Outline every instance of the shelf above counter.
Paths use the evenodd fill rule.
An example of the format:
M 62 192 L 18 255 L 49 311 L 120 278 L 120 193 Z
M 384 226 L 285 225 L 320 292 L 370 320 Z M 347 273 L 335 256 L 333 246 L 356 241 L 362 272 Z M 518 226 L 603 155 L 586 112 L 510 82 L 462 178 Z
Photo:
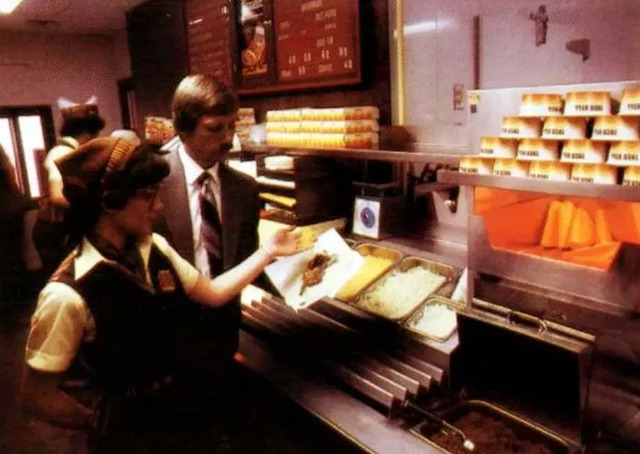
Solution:
M 243 148 L 242 152 L 257 154 L 261 153 L 276 154 L 284 154 L 298 156 L 308 156 L 329 157 L 347 159 L 359 159 L 392 162 L 430 163 L 454 166 L 458 166 L 460 158 L 466 151 L 466 147 L 446 146 L 424 147 L 416 150 L 406 151 L 371 149 L 331 148 L 311 148 L 289 147 L 265 146 L 250 146 Z
M 477 186 L 520 191 L 584 197 L 634 202 L 640 202 L 640 188 L 618 185 L 610 185 L 590 183 L 582 183 L 570 181 L 553 181 L 528 178 L 521 178 L 504 176 L 469 174 L 446 170 L 439 170 L 437 181 L 441 183 L 456 184 L 462 186 Z

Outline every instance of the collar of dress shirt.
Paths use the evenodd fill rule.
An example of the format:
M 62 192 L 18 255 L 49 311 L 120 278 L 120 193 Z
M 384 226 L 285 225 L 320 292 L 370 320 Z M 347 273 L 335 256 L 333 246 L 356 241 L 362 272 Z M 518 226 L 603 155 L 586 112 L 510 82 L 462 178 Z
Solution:
M 77 254 L 74 261 L 74 266 L 75 278 L 79 279 L 85 275 L 101 262 L 114 263 L 113 261 L 106 258 L 100 253 L 86 237 L 84 237 L 77 250 Z M 146 271 L 147 270 L 151 248 L 154 239 L 149 235 L 137 243 Z
M 178 149 L 179 156 L 183 165 L 186 181 L 188 185 L 193 187 L 204 170 L 197 162 L 186 153 L 183 143 Z M 219 164 L 217 163 L 207 170 L 213 178 L 215 184 L 219 186 L 219 179 L 218 170 Z

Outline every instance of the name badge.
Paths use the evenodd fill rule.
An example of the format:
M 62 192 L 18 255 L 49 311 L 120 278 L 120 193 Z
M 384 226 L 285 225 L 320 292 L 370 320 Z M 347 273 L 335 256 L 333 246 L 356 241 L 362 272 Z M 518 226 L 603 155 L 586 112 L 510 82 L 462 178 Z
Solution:
M 158 281 L 161 292 L 172 292 L 176 290 L 176 284 L 174 278 L 172 274 L 169 270 L 160 270 L 158 274 Z

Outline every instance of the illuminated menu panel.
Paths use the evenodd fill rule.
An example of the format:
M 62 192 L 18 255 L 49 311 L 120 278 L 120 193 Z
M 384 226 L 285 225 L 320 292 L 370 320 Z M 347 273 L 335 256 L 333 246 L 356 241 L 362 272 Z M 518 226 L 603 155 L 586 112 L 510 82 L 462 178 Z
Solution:
M 233 80 L 232 74 L 233 62 L 232 45 L 230 37 L 230 29 L 232 18 L 232 13 L 227 0 L 189 0 L 186 4 L 186 13 L 188 48 L 189 67 L 190 73 L 205 73 L 215 75 L 228 82 Z
M 329 79 L 349 79 L 358 80 L 360 72 L 359 63 L 359 43 L 358 0 L 306 0 L 295 2 L 288 0 L 274 0 L 274 23 L 277 70 L 277 79 L 279 83 L 299 83 Z

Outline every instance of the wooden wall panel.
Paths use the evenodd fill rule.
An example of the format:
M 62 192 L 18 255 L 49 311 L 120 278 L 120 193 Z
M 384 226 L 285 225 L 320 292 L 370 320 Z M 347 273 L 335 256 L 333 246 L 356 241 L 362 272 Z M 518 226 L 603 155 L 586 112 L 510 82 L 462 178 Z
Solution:
M 174 88 L 188 72 L 187 38 L 184 0 L 151 0 L 131 10 L 127 16 L 128 35 L 131 58 L 132 73 L 135 86 L 138 127 L 143 129 L 145 116 L 170 116 L 170 103 Z M 240 97 L 241 107 L 255 107 L 258 122 L 265 121 L 266 110 L 304 107 L 333 107 L 363 105 L 374 105 L 380 108 L 380 124 L 391 124 L 391 105 L 388 10 L 388 0 L 360 0 L 362 81 L 359 85 L 270 95 L 245 95 Z
M 173 92 L 180 81 L 187 73 L 187 59 L 186 32 L 183 0 L 154 0 L 142 4 L 128 12 L 127 17 L 128 41 L 130 53 L 132 75 L 136 99 L 136 115 L 139 135 L 144 136 L 144 117 L 149 116 L 163 116 L 170 117 L 170 105 Z

